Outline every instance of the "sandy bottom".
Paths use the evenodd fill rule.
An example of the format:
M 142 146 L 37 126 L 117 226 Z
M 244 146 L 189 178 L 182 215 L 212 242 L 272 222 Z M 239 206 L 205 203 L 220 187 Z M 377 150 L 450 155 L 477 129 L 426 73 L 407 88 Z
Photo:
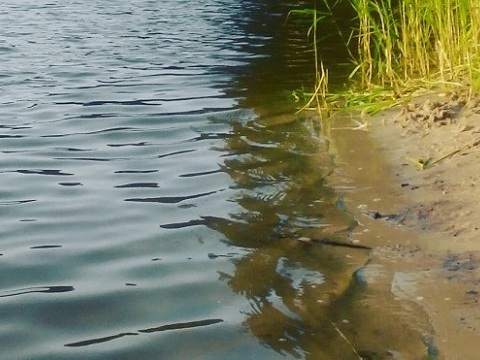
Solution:
M 424 313 L 428 323 L 422 322 L 425 334 L 432 337 L 432 355 L 442 359 L 480 360 L 480 155 L 480 114 L 478 104 L 451 97 L 421 99 L 405 107 L 386 111 L 368 121 L 368 126 L 364 127 L 345 119 L 336 120 L 331 128 L 332 150 L 341 164 L 333 180 L 338 191 L 344 197 L 347 208 L 354 213 L 360 225 L 351 240 L 373 247 L 370 263 L 365 271 L 373 292 L 389 292 L 397 299 L 414 305 Z

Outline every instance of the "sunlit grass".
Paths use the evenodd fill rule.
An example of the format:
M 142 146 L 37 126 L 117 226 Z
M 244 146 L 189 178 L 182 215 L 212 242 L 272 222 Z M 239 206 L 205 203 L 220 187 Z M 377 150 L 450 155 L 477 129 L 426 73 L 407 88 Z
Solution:
M 328 71 L 321 60 L 322 46 L 316 36 L 316 29 L 319 23 L 335 17 L 337 1 L 321 0 L 321 6 L 328 10 L 320 13 L 315 9 L 302 14 L 312 16 L 313 22 L 310 33 L 313 37 L 317 67 L 316 86 L 304 108 L 317 108 L 322 115 L 334 109 L 360 110 L 371 113 L 399 103 L 416 94 L 426 93 L 430 91 L 443 91 L 460 92 L 472 96 L 480 92 L 480 3 L 476 0 L 348 0 L 356 14 L 354 29 L 342 34 L 347 48 L 356 47 L 356 52 L 352 56 L 353 70 L 349 78 L 348 90 L 334 94 L 329 91 Z

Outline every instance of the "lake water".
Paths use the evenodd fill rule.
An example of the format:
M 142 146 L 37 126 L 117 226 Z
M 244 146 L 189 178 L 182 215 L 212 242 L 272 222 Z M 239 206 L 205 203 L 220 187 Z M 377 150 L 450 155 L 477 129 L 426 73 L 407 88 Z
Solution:
M 291 4 L 276 1 L 182 0 L 146 1 L 4 0 L 0 12 L 0 215 L 0 354 L 2 359 L 277 359 L 281 358 L 358 359 L 333 325 L 351 311 L 362 285 L 352 283 L 352 274 L 367 261 L 368 251 L 308 243 L 305 239 L 342 240 L 356 224 L 327 180 L 333 165 L 326 140 L 320 135 L 315 120 L 304 114 L 295 115 L 289 92 L 303 86 L 310 88 L 313 77 L 312 54 L 306 40 L 307 25 L 284 21 Z

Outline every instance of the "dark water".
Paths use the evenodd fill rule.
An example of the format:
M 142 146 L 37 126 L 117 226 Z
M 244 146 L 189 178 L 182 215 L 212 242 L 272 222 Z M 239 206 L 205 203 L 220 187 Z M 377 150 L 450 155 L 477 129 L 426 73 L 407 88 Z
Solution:
M 366 261 L 366 251 L 354 250 L 358 256 L 345 257 L 344 249 L 301 242 L 302 238 L 333 239 L 344 236 L 356 223 L 344 210 L 325 179 L 333 167 L 325 143 L 307 115 L 294 116 L 288 90 L 311 85 L 313 66 L 303 24 L 285 23 L 285 14 L 293 6 L 275 1 L 181 0 L 147 1 L 5 0 L 0 10 L 0 213 L 0 358 L 7 359 L 276 359 L 280 358 L 343 359 L 357 358 L 331 325 L 339 310 L 352 305 L 331 301 L 351 287 L 351 273 Z

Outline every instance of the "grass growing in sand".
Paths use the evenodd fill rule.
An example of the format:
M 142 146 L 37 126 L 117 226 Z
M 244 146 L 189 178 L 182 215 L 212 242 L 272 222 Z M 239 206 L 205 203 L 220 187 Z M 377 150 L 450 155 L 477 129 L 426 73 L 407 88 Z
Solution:
M 349 78 L 349 90 L 339 93 L 329 92 L 328 71 L 321 60 L 322 44 L 316 39 L 316 27 L 320 21 L 325 21 L 329 16 L 334 19 L 342 15 L 336 13 L 337 6 L 341 1 L 321 0 L 317 7 L 327 10 L 320 12 L 316 8 L 312 11 L 313 23 L 310 33 L 314 36 L 314 45 L 317 61 L 317 77 L 315 90 L 304 108 L 311 108 L 313 104 L 323 113 L 328 112 L 334 108 L 341 108 L 372 113 L 396 104 L 418 94 L 434 90 L 466 93 L 471 96 L 480 91 L 480 5 L 477 0 L 346 0 L 355 11 L 354 30 L 348 30 L 341 37 L 347 40 L 343 46 L 352 49 L 351 54 L 354 69 Z

